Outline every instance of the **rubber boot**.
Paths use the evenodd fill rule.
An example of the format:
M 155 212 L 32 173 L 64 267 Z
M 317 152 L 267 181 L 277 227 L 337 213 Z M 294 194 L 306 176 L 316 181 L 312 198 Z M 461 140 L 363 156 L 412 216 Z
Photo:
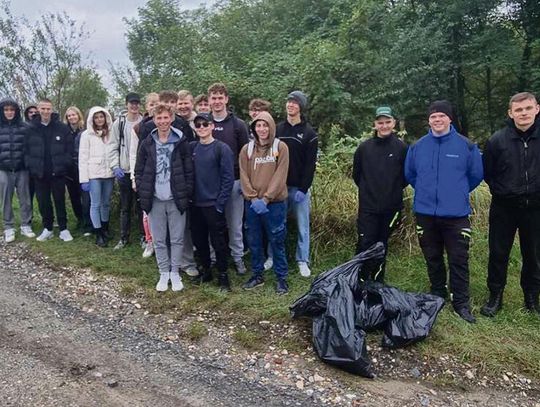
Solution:
M 107 242 L 109 241 L 111 237 L 109 231 L 109 221 L 102 221 L 102 225 L 103 237 L 106 241 Z
M 488 317 L 494 317 L 498 311 L 502 308 L 503 302 L 503 289 L 498 291 L 491 291 L 488 301 L 483 306 L 480 311 L 481 314 Z
M 107 242 L 104 236 L 102 228 L 96 228 L 94 231 L 96 238 L 95 244 L 100 247 L 105 247 L 107 246 Z

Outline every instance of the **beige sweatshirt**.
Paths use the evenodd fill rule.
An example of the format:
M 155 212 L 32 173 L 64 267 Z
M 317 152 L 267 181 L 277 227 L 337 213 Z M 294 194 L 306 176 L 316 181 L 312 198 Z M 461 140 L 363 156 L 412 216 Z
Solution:
M 287 197 L 287 188 L 286 183 L 288 171 L 289 159 L 289 154 L 287 145 L 280 141 L 278 145 L 277 151 L 273 151 L 273 146 L 276 128 L 275 123 L 271 115 L 266 112 L 260 112 L 256 119 L 251 125 L 255 139 L 255 144 L 252 155 L 248 159 L 248 149 L 249 143 L 244 145 L 239 155 L 240 177 L 243 195 L 248 200 L 259 198 L 265 199 L 267 203 L 284 201 Z M 261 120 L 265 121 L 269 126 L 269 137 L 264 145 L 259 142 L 259 138 L 255 130 L 256 123 Z

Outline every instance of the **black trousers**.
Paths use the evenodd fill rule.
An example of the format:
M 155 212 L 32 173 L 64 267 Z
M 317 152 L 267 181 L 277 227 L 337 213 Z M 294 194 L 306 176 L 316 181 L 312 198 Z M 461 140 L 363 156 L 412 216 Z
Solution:
M 143 214 L 138 201 L 136 193 L 133 189 L 130 174 L 126 173 L 122 178 L 118 180 L 120 196 L 120 224 L 121 240 L 129 241 L 131 225 L 131 213 L 134 201 L 135 203 L 135 210 L 137 214 L 138 226 L 140 236 L 145 236 L 143 224 Z
M 69 171 L 68 175 L 66 177 L 66 186 L 70 199 L 73 211 L 80 223 L 83 219 L 83 213 L 81 195 L 81 188 L 79 182 L 79 178 L 78 169 L 74 166 L 72 166 Z
M 228 233 L 226 220 L 224 214 L 217 211 L 214 206 L 210 207 L 194 207 L 190 208 L 191 231 L 193 242 L 196 248 L 196 254 L 204 269 L 208 269 L 211 263 L 209 243 L 209 238 L 216 255 L 216 265 L 219 273 L 226 273 L 228 264 L 228 253 L 229 251 L 227 239 Z
M 447 294 L 447 276 L 444 258 L 444 250 L 448 254 L 449 284 L 453 306 L 458 309 L 469 304 L 469 280 L 468 255 L 471 234 L 470 221 L 468 217 L 452 218 L 436 217 L 416 214 L 417 230 L 419 241 L 427 266 L 431 287 L 431 292 L 445 298 Z
M 516 208 L 503 206 L 492 202 L 489 217 L 489 255 L 487 284 L 490 291 L 496 292 L 504 289 L 507 279 L 507 271 L 510 253 L 517 230 L 519 235 L 522 263 L 520 283 L 524 293 L 531 293 L 537 295 L 540 291 L 540 209 Z
M 383 242 L 385 249 L 385 255 L 388 251 L 388 241 L 391 234 L 399 222 L 400 218 L 400 211 L 394 211 L 396 212 L 378 213 L 360 212 L 357 219 L 357 227 L 358 239 L 356 249 L 356 254 L 366 250 L 374 244 L 378 242 Z M 372 279 L 380 282 L 384 282 L 385 269 L 385 259 L 382 261 L 368 261 L 364 263 L 360 277 L 364 280 L 368 279 Z
M 49 176 L 51 177 L 38 178 L 34 178 L 35 193 L 37 198 L 39 210 L 42 218 L 43 227 L 51 231 L 53 230 L 54 217 L 53 206 L 51 200 L 51 194 L 53 199 L 60 231 L 67 229 L 67 217 L 65 203 L 65 176 Z

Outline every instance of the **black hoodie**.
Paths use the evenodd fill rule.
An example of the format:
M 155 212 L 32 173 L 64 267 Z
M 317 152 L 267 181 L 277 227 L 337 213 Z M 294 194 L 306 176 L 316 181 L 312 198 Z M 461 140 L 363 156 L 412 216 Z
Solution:
M 540 208 L 540 116 L 537 116 L 535 122 L 528 131 L 522 132 L 516 128 L 513 120 L 507 120 L 506 127 L 494 133 L 486 143 L 483 155 L 484 177 L 493 197 L 493 202 L 506 206 L 521 208 Z
M 27 136 L 28 126 L 22 121 L 20 107 L 13 99 L 6 98 L 0 101 L 0 170 L 5 171 L 18 171 L 24 169 L 25 140 Z M 15 117 L 11 120 L 7 120 L 4 113 L 4 106 L 13 106 L 15 109 Z

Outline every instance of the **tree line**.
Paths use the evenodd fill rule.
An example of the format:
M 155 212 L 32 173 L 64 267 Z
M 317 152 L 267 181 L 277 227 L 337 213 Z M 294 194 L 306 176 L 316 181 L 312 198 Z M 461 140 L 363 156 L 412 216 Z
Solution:
M 333 125 L 342 134 L 356 135 L 369 129 L 374 106 L 390 104 L 402 120 L 402 125 L 413 138 L 419 136 L 425 129 L 426 106 L 434 99 L 446 98 L 454 104 L 462 131 L 481 142 L 501 124 L 505 116 L 509 95 L 521 90 L 540 91 L 540 3 L 534 0 L 454 0 L 447 2 L 424 0 L 239 0 L 222 1 L 209 8 L 183 10 L 178 0 L 149 0 L 135 18 L 125 20 L 129 54 L 133 65 L 130 69 L 115 69 L 114 74 L 122 94 L 133 86 L 140 92 L 186 88 L 195 93 L 203 92 L 210 83 L 217 80 L 227 83 L 232 91 L 232 103 L 239 113 L 245 113 L 250 98 L 263 97 L 273 102 L 276 116 L 282 116 L 283 97 L 292 89 L 304 89 L 311 97 L 311 119 L 324 135 Z

